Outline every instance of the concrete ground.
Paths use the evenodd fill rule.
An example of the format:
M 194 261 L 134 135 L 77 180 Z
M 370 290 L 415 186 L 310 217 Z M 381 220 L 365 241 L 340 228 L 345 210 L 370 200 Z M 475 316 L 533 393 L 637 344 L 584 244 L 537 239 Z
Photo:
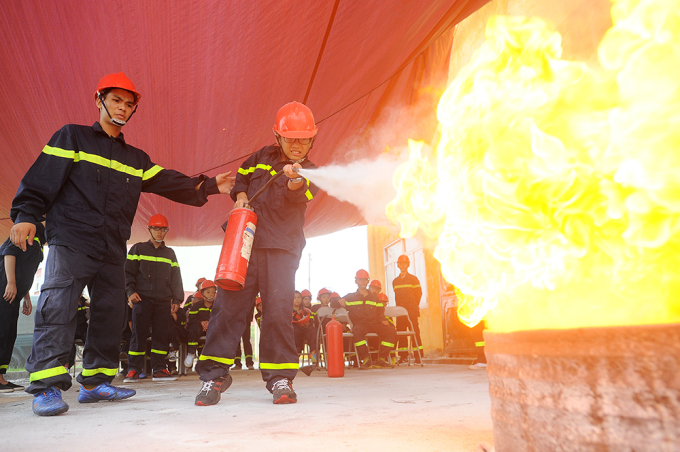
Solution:
M 116 379 L 113 383 L 135 388 L 138 395 L 125 401 L 82 404 L 77 403 L 77 383 L 63 395 L 70 408 L 67 413 L 54 417 L 38 417 L 31 412 L 32 396 L 24 392 L 0 394 L 0 437 L 3 441 L 3 450 L 20 451 L 137 451 L 210 450 L 297 451 L 314 450 L 333 451 L 477 451 L 480 443 L 492 443 L 492 425 L 486 371 L 470 370 L 464 365 L 433 365 L 423 367 L 403 366 L 393 369 L 359 371 L 347 369 L 343 378 L 329 379 L 324 371 L 315 371 L 310 378 L 300 372 L 294 383 L 299 402 L 291 405 L 274 405 L 257 371 L 232 371 L 234 382 L 217 406 L 199 407 L 192 403 L 201 386 L 195 373 L 173 382 L 142 381 L 127 385 Z

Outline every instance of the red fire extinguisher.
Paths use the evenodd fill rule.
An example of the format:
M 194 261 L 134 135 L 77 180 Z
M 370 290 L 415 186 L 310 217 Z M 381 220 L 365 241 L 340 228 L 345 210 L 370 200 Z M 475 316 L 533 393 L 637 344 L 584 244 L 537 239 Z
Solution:
M 234 291 L 242 289 L 244 286 L 257 223 L 257 216 L 250 206 L 259 195 L 284 173 L 281 171 L 276 174 L 252 196 L 244 208 L 233 209 L 226 224 L 224 238 L 214 282 L 222 289 Z
M 344 377 L 344 359 L 343 346 L 342 325 L 336 319 L 334 314 L 332 319 L 326 326 L 327 352 L 327 366 L 328 376 L 332 378 L 340 377 Z

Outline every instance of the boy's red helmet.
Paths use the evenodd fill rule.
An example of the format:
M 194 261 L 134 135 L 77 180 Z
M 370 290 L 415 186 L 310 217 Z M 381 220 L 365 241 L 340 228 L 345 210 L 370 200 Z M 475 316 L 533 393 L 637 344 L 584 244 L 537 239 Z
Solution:
M 276 122 L 273 129 L 276 133 L 283 137 L 292 138 L 311 138 L 315 136 L 317 132 L 317 128 L 311 110 L 305 105 L 294 101 L 287 104 L 280 108 L 276 116 Z
M 331 298 L 340 298 L 340 295 L 336 292 L 332 292 L 331 294 Z
M 387 295 L 383 293 L 379 293 L 378 295 L 378 299 L 383 302 L 387 302 L 389 301 Z
M 206 278 L 202 277 L 197 280 L 196 285 L 200 285 L 199 286 L 205 281 L 206 281 Z
M 149 220 L 148 226 L 151 227 L 162 227 L 167 228 L 170 226 L 166 217 L 160 214 L 157 214 L 152 216 Z
M 361 269 L 357 271 L 355 278 L 362 278 L 369 279 L 369 274 L 366 270 L 362 269 Z
M 303 308 L 293 312 L 293 317 L 292 322 L 296 324 L 303 325 L 308 324 L 311 318 L 311 312 L 308 308 Z
M 204 299 L 204 298 L 200 290 L 197 290 L 193 295 L 194 298 L 200 299 Z
M 304 297 L 311 297 L 312 295 L 310 291 L 306 289 L 305 289 L 301 292 L 301 296 Z
M 378 288 L 380 289 L 382 288 L 381 283 L 379 280 L 372 280 L 369 284 L 369 286 L 373 286 Z
M 136 89 L 133 83 L 122 71 L 118 73 L 115 73 L 106 75 L 99 81 L 94 96 L 96 100 L 99 93 L 103 90 L 109 88 L 117 88 L 126 90 L 132 92 L 135 98 L 134 102 L 135 106 L 139 102 L 141 95 Z
M 201 291 L 202 291 L 209 288 L 216 287 L 216 285 L 213 281 L 209 280 L 205 280 L 201 285 Z
M 319 290 L 317 297 L 318 299 L 321 295 L 325 294 L 329 294 L 332 293 L 328 290 L 329 289 L 323 288 Z
M 410 263 L 410 261 L 407 255 L 403 254 L 398 257 L 397 263 Z

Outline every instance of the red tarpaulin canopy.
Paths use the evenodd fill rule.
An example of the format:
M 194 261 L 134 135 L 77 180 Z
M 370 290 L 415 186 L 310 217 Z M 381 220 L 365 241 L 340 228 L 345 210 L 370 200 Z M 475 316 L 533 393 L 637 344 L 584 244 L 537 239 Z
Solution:
M 132 3 L 110 0 L 45 2 L 40 0 L 3 0 L 0 4 L 0 65 L 3 69 L 0 84 L 0 138 L 2 144 L 0 172 L 0 233 L 6 237 L 10 229 L 9 209 L 20 180 L 54 132 L 66 123 L 93 124 L 99 117 L 92 97 L 98 80 L 107 73 L 125 71 L 143 96 L 137 114 L 123 130 L 127 142 L 145 150 L 156 164 L 192 175 L 199 173 L 213 175 L 237 168 L 243 159 L 261 147 L 273 143 L 272 127 L 277 109 L 293 99 L 307 104 L 314 112 L 320 131 L 310 157 L 318 166 L 347 161 L 346 151 L 367 137 L 386 112 L 426 102 L 434 105 L 436 91 L 445 85 L 454 26 L 489 0 L 421 0 L 370 2 L 355 0 L 248 2 L 140 0 Z M 222 243 L 221 225 L 234 203 L 226 196 L 214 196 L 204 208 L 183 206 L 149 194 L 143 194 L 135 221 L 132 241 L 146 240 L 145 223 L 152 214 L 162 213 L 170 219 L 172 230 L 169 242 L 176 245 L 202 245 Z M 320 193 L 308 208 L 306 230 L 308 238 L 365 223 L 355 207 Z M 384 146 L 369 150 L 377 156 Z

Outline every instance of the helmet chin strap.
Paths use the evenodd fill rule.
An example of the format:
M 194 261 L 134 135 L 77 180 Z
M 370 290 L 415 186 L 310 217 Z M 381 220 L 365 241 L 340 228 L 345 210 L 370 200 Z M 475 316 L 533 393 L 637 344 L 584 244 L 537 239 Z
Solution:
M 111 122 L 120 127 L 124 126 L 131 118 L 137 110 L 138 106 L 138 103 L 135 107 L 135 108 L 128 118 L 128 120 L 127 121 L 121 120 L 117 118 L 113 118 L 110 114 L 106 105 L 104 101 L 104 99 L 100 92 L 97 92 L 97 95 L 111 121 Z

